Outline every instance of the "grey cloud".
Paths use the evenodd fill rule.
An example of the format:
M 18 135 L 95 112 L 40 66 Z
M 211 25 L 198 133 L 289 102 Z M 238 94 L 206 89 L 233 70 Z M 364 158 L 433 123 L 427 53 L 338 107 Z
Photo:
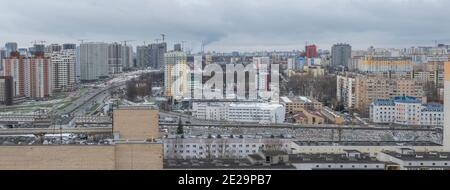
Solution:
M 333 43 L 348 42 L 357 48 L 364 49 L 371 45 L 379 46 L 398 47 L 417 45 L 429 45 L 435 40 L 445 43 L 450 43 L 450 13 L 448 9 L 450 2 L 446 0 L 321 0 L 314 1 L 308 0 L 111 0 L 39 0 L 20 0 L 4 2 L 0 8 L 0 44 L 9 41 L 19 41 L 21 46 L 27 46 L 30 40 L 39 38 L 51 42 L 75 41 L 80 38 L 86 38 L 93 41 L 108 41 L 135 40 L 135 45 L 158 38 L 161 33 L 167 34 L 167 40 L 172 43 L 187 41 L 198 51 L 202 40 L 208 45 L 207 50 L 230 51 L 235 49 L 240 50 L 302 49 L 305 41 L 318 44 L 319 48 L 328 49 Z

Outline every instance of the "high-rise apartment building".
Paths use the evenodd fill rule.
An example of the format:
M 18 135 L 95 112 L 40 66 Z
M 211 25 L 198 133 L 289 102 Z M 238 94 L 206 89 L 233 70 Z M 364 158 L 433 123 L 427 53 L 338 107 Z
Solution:
M 357 111 L 364 115 L 368 115 L 369 111 L 369 106 L 374 100 L 379 99 L 387 99 L 392 98 L 398 96 L 409 96 L 416 97 L 420 99 L 424 99 L 423 82 L 409 79 L 393 79 L 377 77 L 363 76 L 358 76 L 356 79 L 356 102 L 355 106 Z
M 134 62 L 133 60 L 134 56 L 133 51 L 133 47 L 129 45 L 123 45 L 122 48 L 122 54 L 123 68 L 125 69 L 129 69 L 134 67 Z
M 187 56 L 185 52 L 179 52 L 173 51 L 175 52 L 169 52 L 165 54 L 165 71 L 164 78 L 165 92 L 165 96 L 169 97 L 173 97 L 175 99 L 180 99 L 188 93 L 188 73 Z
M 7 105 L 12 105 L 13 103 L 13 80 L 11 76 L 0 76 L 0 104 Z
M 11 52 L 14 52 L 18 51 L 18 46 L 16 42 L 9 42 L 5 44 L 6 56 L 9 57 Z
M 361 58 L 358 63 L 358 70 L 362 72 L 409 72 L 413 70 L 413 64 L 410 57 L 375 57 L 367 56 L 362 58 Z
M 65 50 L 54 52 L 51 55 L 51 59 L 53 74 L 53 86 L 54 90 L 66 90 L 70 89 L 74 87 L 76 82 L 75 77 L 76 51 L 75 49 L 65 49 Z
M 108 46 L 108 60 L 109 70 L 109 74 L 117 74 L 122 72 L 123 66 L 123 50 L 122 45 L 117 43 L 113 43 Z
M 45 56 L 43 52 L 35 52 L 34 56 L 25 58 L 24 61 L 24 67 L 25 89 L 24 89 L 26 97 L 37 98 L 44 98 L 52 95 L 53 91 L 53 72 L 50 58 Z
M 254 64 L 256 68 L 256 72 L 255 81 L 256 89 L 257 93 L 261 91 L 269 91 L 270 87 L 269 88 L 270 82 L 270 58 L 268 57 L 253 57 L 253 64 Z M 249 86 L 251 85 L 250 83 Z
M 25 90 L 24 92 L 25 86 L 25 69 L 23 56 L 19 55 L 19 52 L 11 52 L 9 56 L 2 60 L 3 69 L 2 76 L 11 76 L 13 81 L 13 96 L 25 96 Z
M 348 67 L 349 64 L 351 64 L 351 55 L 352 49 L 350 45 L 348 44 L 343 44 L 339 43 L 332 46 L 331 55 L 331 65 L 334 66 L 341 66 Z
M 389 99 L 398 96 L 406 96 L 417 97 L 417 98 L 425 101 L 425 96 L 423 88 L 425 82 L 407 78 L 392 78 L 373 75 L 346 75 L 346 76 L 337 76 L 337 99 L 342 102 L 347 109 L 354 109 L 363 115 L 368 116 L 369 112 L 369 105 L 374 101 L 378 99 Z
M 305 48 L 305 57 L 308 58 L 313 58 L 317 57 L 317 49 L 316 45 L 306 45 Z
M 52 44 L 46 47 L 46 51 L 44 52 L 49 53 L 58 52 L 62 50 L 63 47 L 61 45 L 57 44 Z
M 108 57 L 108 44 L 104 43 L 91 42 L 89 43 L 82 43 L 80 46 L 79 58 L 80 68 L 80 77 L 81 81 L 92 81 L 108 77 L 109 73 Z
M 136 51 L 136 66 L 140 68 L 145 68 L 150 66 L 151 52 L 150 47 L 148 46 L 137 46 Z
M 71 49 L 75 50 L 77 46 L 75 45 L 77 44 L 73 44 L 68 43 L 64 44 L 62 46 L 63 51 L 64 50 Z
M 167 51 L 167 44 L 165 43 L 154 43 L 156 44 L 152 44 L 145 46 L 138 46 L 137 49 L 136 62 L 137 60 L 137 66 L 142 68 L 149 67 L 153 68 L 154 69 L 163 69 L 165 61 L 164 60 L 164 55 Z

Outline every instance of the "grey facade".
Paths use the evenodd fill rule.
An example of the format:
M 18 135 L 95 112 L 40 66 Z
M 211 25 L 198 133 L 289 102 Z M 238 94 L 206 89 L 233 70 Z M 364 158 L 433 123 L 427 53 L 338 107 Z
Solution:
M 167 51 L 167 44 L 165 43 L 158 43 L 154 44 L 151 44 L 147 46 L 138 46 L 137 49 L 137 57 L 136 55 L 137 66 L 142 68 L 146 67 L 150 67 L 154 69 L 163 69 L 164 67 L 164 55 Z
M 108 50 L 108 57 L 109 73 L 112 74 L 122 73 L 124 69 L 133 67 L 133 57 L 132 46 L 127 46 L 116 43 L 114 43 L 109 45 Z
M 76 47 L 76 44 L 73 44 L 67 43 L 62 45 L 63 50 L 72 49 L 76 49 L 77 45 Z
M 123 62 L 122 53 L 123 51 L 122 46 L 121 44 L 113 43 L 108 46 L 108 60 L 109 70 L 109 74 L 117 74 L 122 72 L 123 66 Z
M 5 44 L 6 56 L 9 57 L 10 53 L 13 52 L 18 51 L 18 46 L 16 42 L 9 42 Z
M 98 43 L 92 42 L 90 43 L 84 43 L 80 45 L 79 59 L 80 67 L 80 77 L 81 81 L 91 81 L 100 79 L 105 78 L 109 76 L 108 54 L 108 43 Z
M 334 44 L 331 51 L 332 56 L 331 65 L 334 66 L 341 66 L 348 67 L 350 64 L 352 60 L 351 59 L 351 46 L 348 44 Z

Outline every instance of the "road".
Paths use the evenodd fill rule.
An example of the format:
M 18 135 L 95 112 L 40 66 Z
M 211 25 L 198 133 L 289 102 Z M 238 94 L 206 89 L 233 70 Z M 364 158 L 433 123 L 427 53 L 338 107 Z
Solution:
M 74 101 L 68 106 L 63 109 L 53 112 L 57 115 L 69 114 L 73 113 L 78 116 L 85 115 L 85 110 L 97 102 L 100 103 L 110 95 L 110 91 L 116 88 L 125 86 L 126 82 L 135 76 L 144 73 L 161 72 L 158 70 L 144 70 L 142 71 L 137 71 L 129 73 L 125 73 L 118 75 L 114 78 L 106 82 L 105 81 L 106 87 L 100 87 L 96 89 L 94 88 L 88 90 L 87 94 L 82 96 Z

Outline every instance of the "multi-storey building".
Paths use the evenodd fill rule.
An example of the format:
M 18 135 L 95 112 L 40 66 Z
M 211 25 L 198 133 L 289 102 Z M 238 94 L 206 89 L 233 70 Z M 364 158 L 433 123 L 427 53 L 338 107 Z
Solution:
M 256 92 L 258 93 L 261 91 L 267 91 L 269 90 L 270 72 L 269 68 L 270 66 L 270 58 L 268 57 L 253 57 L 253 63 L 256 68 L 256 74 L 255 78 Z
M 332 46 L 331 55 L 331 65 L 334 66 L 342 66 L 347 67 L 351 62 L 351 51 L 352 53 L 351 46 L 348 44 L 336 44 Z
M 116 43 L 113 43 L 108 45 L 108 57 L 109 73 L 111 74 L 115 74 L 122 73 L 124 69 L 128 69 L 132 67 L 133 67 L 133 56 L 132 47 L 130 46 L 120 44 Z
M 51 56 L 51 61 L 53 69 L 53 86 L 54 90 L 66 90 L 70 89 L 74 87 L 76 82 L 75 78 L 76 74 L 75 73 L 76 55 L 75 49 L 64 49 L 66 50 L 57 51 L 52 53 Z
M 109 44 L 108 49 L 108 60 L 109 70 L 109 74 L 117 74 L 122 72 L 123 66 L 123 62 L 122 51 L 123 53 L 122 45 L 117 43 L 112 43 L 114 44 Z
M 8 58 L 3 60 L 4 69 L 3 76 L 10 76 L 13 78 L 13 82 L 14 96 L 22 96 L 34 98 L 43 98 L 52 95 L 53 87 L 53 69 L 51 65 L 50 57 L 45 56 L 43 52 L 35 52 L 33 56 L 27 57 L 22 56 L 17 52 L 12 52 Z
M 89 43 L 82 43 L 80 46 L 79 58 L 80 68 L 80 77 L 81 81 L 92 81 L 108 77 L 109 73 L 108 56 L 108 44 L 104 43 L 98 43 L 93 42 Z
M 12 105 L 13 103 L 13 95 L 14 91 L 13 86 L 13 78 L 10 76 L 0 76 L 0 104 L 7 105 Z
M 350 75 L 337 75 L 337 100 L 340 102 L 344 103 L 344 107 L 347 109 L 355 108 L 356 106 L 356 76 Z
M 146 67 L 150 67 L 154 69 L 164 69 L 164 65 L 165 63 L 164 59 L 164 55 L 167 51 L 167 45 L 165 42 L 161 43 L 150 44 L 146 46 L 138 46 L 137 49 L 137 53 L 136 58 L 137 66 L 142 68 Z
M 358 67 L 359 71 L 364 72 L 409 72 L 413 70 L 413 65 L 410 57 L 377 57 L 367 56 L 362 58 L 361 58 L 358 63 Z
M 165 96 L 169 97 L 173 97 L 175 99 L 180 99 L 184 96 L 188 94 L 188 74 L 187 57 L 186 53 L 182 52 L 169 52 L 165 54 L 165 71 L 164 78 L 165 92 Z
M 421 100 L 419 100 L 414 97 L 402 96 L 391 99 L 382 99 L 376 100 L 371 104 L 370 109 L 370 117 L 373 123 L 393 123 L 401 125 L 443 125 L 444 117 L 443 110 L 443 106 L 440 104 L 422 104 Z
M 280 102 L 285 108 L 286 115 L 287 114 L 292 114 L 296 112 L 301 111 L 304 109 L 315 110 L 322 110 L 323 106 L 322 103 L 314 99 L 309 97 L 300 96 L 296 96 L 294 97 L 280 97 Z
M 358 112 L 363 115 L 367 116 L 369 112 L 369 106 L 374 100 L 379 99 L 387 99 L 403 95 L 421 98 L 425 98 L 423 88 L 423 82 L 419 81 L 415 81 L 410 79 L 393 79 L 377 77 L 365 76 L 360 75 L 356 79 L 356 100 L 355 107 Z
M 444 107 L 442 104 L 434 103 L 429 103 L 431 104 L 426 104 L 422 106 L 421 115 L 421 125 L 425 125 L 430 126 L 438 125 L 440 126 L 444 125 Z
M 285 119 L 285 110 L 283 106 L 279 104 L 275 104 L 252 102 L 213 102 L 207 101 L 205 102 L 194 102 L 192 108 L 192 115 L 199 119 L 207 120 L 228 121 L 241 122 L 264 123 L 283 123 Z
M 306 45 L 305 48 L 305 54 L 306 58 L 313 58 L 317 57 L 317 49 L 316 45 L 312 44 L 314 45 Z
M 18 50 L 18 46 L 16 42 L 8 42 L 5 44 L 6 56 L 7 57 L 9 57 L 11 54 L 11 52 L 17 52 Z
M 258 153 L 259 151 L 267 149 L 289 151 L 290 139 L 268 138 L 241 138 L 238 136 L 233 137 L 207 138 L 170 138 L 164 139 L 164 159 L 215 159 L 219 158 L 228 159 L 233 159 L 246 158 L 248 155 Z
M 29 57 L 24 59 L 25 75 L 24 74 L 25 82 L 25 96 L 33 98 L 44 98 L 52 95 L 53 91 L 53 72 L 51 64 L 50 58 L 45 56 L 43 52 L 35 52 L 33 57 Z

